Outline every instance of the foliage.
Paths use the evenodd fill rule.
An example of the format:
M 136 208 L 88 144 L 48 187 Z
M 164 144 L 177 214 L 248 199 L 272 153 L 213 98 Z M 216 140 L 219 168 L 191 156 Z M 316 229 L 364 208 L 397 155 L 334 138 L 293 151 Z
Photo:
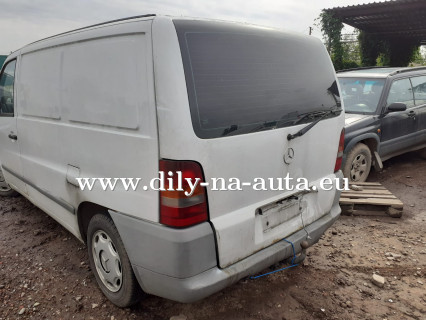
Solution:
M 358 33 L 356 29 L 353 34 L 348 34 L 342 35 L 341 42 L 342 42 L 343 50 L 343 59 L 344 63 L 348 64 L 348 63 L 353 65 L 354 64 L 359 65 L 361 61 L 360 60 L 360 48 L 358 39 Z
M 390 66 L 408 66 L 409 63 L 415 59 L 415 56 L 419 48 L 420 43 L 413 41 L 409 39 L 404 39 L 394 38 L 389 40 L 389 44 L 390 50 L 389 54 Z
M 343 28 L 343 23 L 339 19 L 335 18 L 332 14 L 327 11 L 323 10 L 319 17 L 321 29 L 325 40 L 327 49 L 331 57 L 331 59 L 336 70 L 343 69 L 343 63 L 344 49 L 341 40 L 341 32 Z
M 360 66 L 357 62 L 353 61 L 344 60 L 342 64 L 342 65 L 341 69 L 337 69 L 339 70 L 350 69 L 361 67 Z
M 362 66 L 389 65 L 388 55 L 389 49 L 388 44 L 381 39 L 375 36 L 376 35 L 369 34 L 363 31 L 360 31 L 358 38 L 360 44 L 360 48 L 361 62 Z
M 389 61 L 388 56 L 384 55 L 386 54 L 380 53 L 378 57 L 376 59 L 376 64 L 374 65 L 379 66 L 388 66 L 390 65 Z
M 413 58 L 410 64 L 410 66 L 426 66 L 426 55 L 423 51 L 423 54 L 422 51 L 420 47 L 414 52 Z
M 361 62 L 363 66 L 385 66 L 402 67 L 407 66 L 410 62 L 414 60 L 419 49 L 419 43 L 408 39 L 398 38 L 383 38 L 361 31 L 359 37 L 361 57 Z

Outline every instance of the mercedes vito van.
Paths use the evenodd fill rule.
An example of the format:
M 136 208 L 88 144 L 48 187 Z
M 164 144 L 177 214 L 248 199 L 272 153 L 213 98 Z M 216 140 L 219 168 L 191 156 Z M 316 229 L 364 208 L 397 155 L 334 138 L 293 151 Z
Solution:
M 1 194 L 10 195 L 17 191 L 50 215 L 79 239 L 87 244 L 91 268 L 102 291 L 116 305 L 123 307 L 136 303 L 143 292 L 182 302 L 191 302 L 208 296 L 245 277 L 253 275 L 278 262 L 303 252 L 301 245 L 305 248 L 315 243 L 340 214 L 338 184 L 326 189 L 319 188 L 323 178 L 338 180 L 342 177 L 340 167 L 342 158 L 344 117 L 334 70 L 327 52 L 319 39 L 245 24 L 146 15 L 100 24 L 54 36 L 28 45 L 10 55 L 1 70 L 0 140 Z M 158 178 L 162 172 L 171 176 L 180 172 L 184 179 L 198 179 L 203 182 L 188 194 L 188 182 L 179 190 L 148 188 L 148 181 Z M 98 183 L 90 189 L 81 187 L 79 181 L 84 178 L 116 178 L 140 178 L 143 183 L 133 191 L 117 184 L 115 189 L 105 189 Z M 251 183 L 257 179 L 279 179 L 286 177 L 308 180 L 308 188 L 302 191 L 278 188 L 251 188 Z M 227 183 L 241 180 L 241 189 L 208 185 L 213 179 Z

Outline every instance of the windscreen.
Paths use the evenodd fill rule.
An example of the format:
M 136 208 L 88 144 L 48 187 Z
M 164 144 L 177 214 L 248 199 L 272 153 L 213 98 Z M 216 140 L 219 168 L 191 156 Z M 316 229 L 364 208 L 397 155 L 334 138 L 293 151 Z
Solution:
M 215 138 L 228 135 L 240 134 L 293 125 L 301 115 L 314 111 L 328 110 L 340 107 L 339 95 L 332 66 L 328 54 L 320 41 L 306 36 L 300 36 L 263 28 L 224 23 L 182 20 L 174 20 L 181 49 L 193 125 L 196 135 L 201 138 Z M 309 116 L 304 121 L 309 121 Z
M 346 113 L 369 114 L 375 113 L 383 90 L 384 83 L 384 79 L 364 78 L 347 78 L 341 77 L 339 81 L 341 92 L 341 96 L 344 102 Z

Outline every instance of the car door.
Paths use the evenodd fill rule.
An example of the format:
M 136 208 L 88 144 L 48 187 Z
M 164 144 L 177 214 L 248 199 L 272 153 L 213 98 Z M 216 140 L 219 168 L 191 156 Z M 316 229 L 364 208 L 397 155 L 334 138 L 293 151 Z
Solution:
M 415 109 L 417 121 L 417 134 L 415 138 L 416 140 L 416 145 L 420 146 L 424 146 L 426 143 L 426 75 L 411 78 L 413 88 L 415 104 L 416 105 Z
M 406 104 L 407 108 L 405 111 L 391 112 L 384 115 L 381 121 L 381 144 L 380 153 L 381 157 L 386 158 L 402 152 L 407 149 L 410 149 L 415 143 L 414 138 L 416 134 L 417 128 L 418 117 L 416 117 L 413 89 L 409 78 L 394 80 L 390 86 L 384 112 L 386 112 L 386 108 L 393 103 L 398 102 Z
M 5 63 L 0 74 L 0 160 L 2 172 L 5 179 L 10 186 L 22 193 L 25 193 L 25 184 L 22 180 L 22 169 L 19 142 L 17 128 L 17 113 L 15 109 L 16 93 L 15 78 L 17 67 L 17 60 L 13 59 Z M 0 185 L 2 185 L 2 191 L 7 185 L 4 181 L 0 181 Z

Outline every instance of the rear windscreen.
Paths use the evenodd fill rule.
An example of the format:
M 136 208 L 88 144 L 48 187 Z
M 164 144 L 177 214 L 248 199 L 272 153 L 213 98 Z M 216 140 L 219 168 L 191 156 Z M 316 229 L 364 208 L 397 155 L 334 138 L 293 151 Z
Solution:
M 291 125 L 302 115 L 314 111 L 329 110 L 340 106 L 335 76 L 327 53 L 321 42 L 314 39 L 261 28 L 224 23 L 181 20 L 174 20 L 181 49 L 193 125 L 196 135 L 201 138 L 211 138 L 253 132 Z

